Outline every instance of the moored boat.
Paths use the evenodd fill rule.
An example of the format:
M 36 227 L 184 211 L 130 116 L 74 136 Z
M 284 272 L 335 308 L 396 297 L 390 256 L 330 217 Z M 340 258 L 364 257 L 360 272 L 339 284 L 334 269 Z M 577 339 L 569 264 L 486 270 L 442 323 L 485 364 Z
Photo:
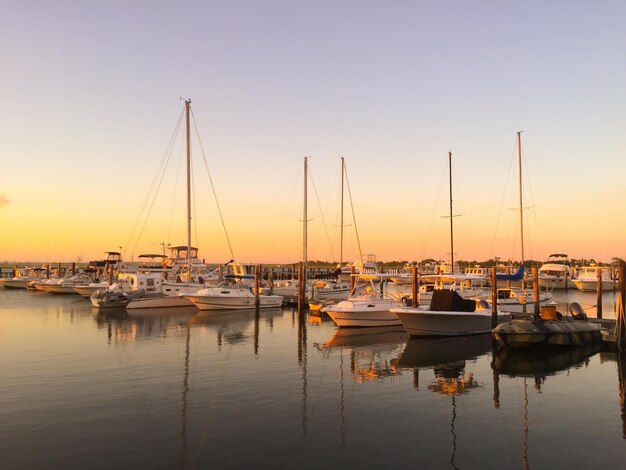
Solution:
M 348 299 L 324 308 L 324 310 L 333 320 L 340 327 L 373 327 L 399 325 L 401 324 L 396 315 L 390 312 L 390 309 L 402 306 L 395 298 L 386 298 L 383 292 L 375 287 L 373 281 L 380 278 L 376 275 L 361 274 L 357 276 L 357 281 L 354 286 L 352 294 Z M 359 280 L 368 284 L 359 295 L 354 294 L 362 288 L 359 284 Z
M 396 314 L 410 336 L 458 336 L 485 333 L 491 331 L 492 321 L 492 311 L 482 303 L 477 309 L 477 302 L 472 299 L 463 299 L 456 291 L 436 290 L 433 294 L 430 309 L 404 307 L 391 309 L 392 313 Z M 498 312 L 497 321 L 502 322 L 510 319 L 510 313 Z
M 256 296 L 249 287 L 228 283 L 222 283 L 215 287 L 208 287 L 200 290 L 193 294 L 185 295 L 184 298 L 189 299 L 199 310 L 228 310 L 251 309 L 255 308 Z M 264 291 L 259 294 L 259 308 L 263 308 L 280 307 L 283 300 L 282 296 L 268 293 Z
M 579 304 L 574 303 L 569 306 L 573 316 L 563 316 L 553 308 L 543 308 L 540 319 L 524 319 L 514 320 L 498 325 L 493 331 L 497 339 L 510 348 L 529 348 L 541 346 L 582 346 L 602 340 L 602 329 L 600 325 L 587 320 Z

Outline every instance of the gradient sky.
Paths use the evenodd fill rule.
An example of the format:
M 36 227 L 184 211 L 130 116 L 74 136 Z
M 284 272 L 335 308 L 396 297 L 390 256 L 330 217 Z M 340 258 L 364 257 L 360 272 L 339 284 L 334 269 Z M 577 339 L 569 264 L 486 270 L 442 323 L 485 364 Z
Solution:
M 237 260 L 253 262 L 291 262 L 302 253 L 302 160 L 307 154 L 320 205 L 310 184 L 310 259 L 338 260 L 339 156 L 345 157 L 363 253 L 376 253 L 380 260 L 446 258 L 449 248 L 448 201 L 447 153 L 453 151 L 455 226 L 455 250 L 457 259 L 520 258 L 517 193 L 516 131 L 523 130 L 525 202 L 526 258 L 543 259 L 553 252 L 603 260 L 626 255 L 626 185 L 626 3 L 619 1 L 256 1 L 58 1 L 0 0 L 0 260 L 58 260 L 93 259 L 122 246 L 126 257 L 159 250 L 158 243 L 186 244 L 182 141 L 178 140 L 153 209 L 139 240 L 130 235 L 183 107 L 180 96 L 192 98 L 199 133 Z M 207 262 L 231 258 L 197 144 L 194 148 L 195 211 L 194 242 Z M 359 257 L 353 226 L 346 228 L 344 259 Z

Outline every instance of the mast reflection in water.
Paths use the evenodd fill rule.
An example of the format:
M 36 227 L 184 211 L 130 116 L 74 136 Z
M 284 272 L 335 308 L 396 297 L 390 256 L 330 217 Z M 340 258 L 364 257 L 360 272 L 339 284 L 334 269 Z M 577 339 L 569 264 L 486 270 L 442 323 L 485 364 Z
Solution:
M 624 460 L 624 358 L 614 353 L 571 352 L 539 360 L 492 353 L 489 337 L 411 340 L 401 331 L 337 330 L 332 322 L 311 321 L 309 315 L 281 309 L 218 314 L 166 313 L 132 319 L 123 312 L 98 316 L 83 299 L 24 292 L 0 291 L 0 454 L 0 468 L 121 467 L 128 468 L 271 467 L 519 468 L 525 454 L 531 468 L 596 466 L 610 468 Z M 524 421 L 524 379 L 529 380 L 527 415 Z M 554 452 L 554 445 L 567 438 L 567 452 Z

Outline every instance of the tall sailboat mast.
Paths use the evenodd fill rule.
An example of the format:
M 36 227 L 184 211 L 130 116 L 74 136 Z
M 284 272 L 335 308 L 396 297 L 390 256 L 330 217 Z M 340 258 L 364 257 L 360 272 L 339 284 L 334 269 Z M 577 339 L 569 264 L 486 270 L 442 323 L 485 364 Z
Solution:
M 453 275 L 454 273 L 454 247 L 453 224 L 453 209 L 452 186 L 452 166 L 451 162 L 452 154 L 449 150 L 449 189 L 450 197 L 449 206 L 450 228 L 451 257 L 451 269 Z
M 524 251 L 524 236 L 523 219 L 523 215 L 522 176 L 522 161 L 521 138 L 521 134 L 522 130 L 517 132 L 518 148 L 518 155 L 519 177 L 519 198 L 520 220 L 521 249 L 522 266 L 525 260 Z
M 340 227 L 340 257 L 339 268 L 341 268 L 343 264 L 343 249 L 344 227 L 344 176 L 345 166 L 344 157 L 341 157 L 341 204 Z
M 191 276 L 191 157 L 190 134 L 190 107 L 191 99 L 185 100 L 186 124 L 186 144 L 187 148 L 186 157 L 187 174 L 186 172 L 187 184 L 187 283 L 189 283 Z
M 307 196 L 308 163 L 308 157 L 304 157 L 304 193 L 303 216 L 303 259 L 304 271 L 306 274 L 306 269 L 308 253 L 307 252 L 308 249 L 307 245 L 308 225 L 308 216 L 307 211 L 308 207 Z

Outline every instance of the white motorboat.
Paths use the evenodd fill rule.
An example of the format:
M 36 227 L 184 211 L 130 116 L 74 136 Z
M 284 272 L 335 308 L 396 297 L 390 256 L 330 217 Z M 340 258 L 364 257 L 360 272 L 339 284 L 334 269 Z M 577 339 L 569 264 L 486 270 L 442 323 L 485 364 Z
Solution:
M 43 291 L 54 294 L 78 294 L 74 289 L 77 286 L 87 285 L 93 282 L 93 278 L 85 273 L 79 273 L 72 276 L 62 279 L 61 282 L 49 283 L 45 283 L 41 285 Z
M 344 281 L 322 280 L 316 280 L 313 284 L 313 299 L 320 301 L 329 300 L 344 300 L 348 298 L 350 294 L 350 283 Z
M 566 254 L 560 254 L 551 254 L 546 262 L 540 267 L 538 271 L 539 287 L 547 289 L 559 289 L 574 288 L 575 286 L 572 279 L 573 277 L 571 268 L 571 264 Z
M 146 309 L 170 308 L 177 307 L 192 307 L 194 304 L 186 297 L 182 297 L 190 294 L 194 294 L 206 287 L 202 284 L 192 283 L 180 283 L 162 282 L 159 289 L 155 289 L 155 293 L 161 294 L 158 295 L 145 296 L 131 300 L 126 306 L 127 310 Z
M 480 305 L 478 309 L 476 300 L 464 299 L 455 291 L 443 290 L 436 290 L 434 294 L 429 309 L 404 307 L 391 309 L 391 312 L 398 317 L 410 336 L 456 336 L 486 333 L 492 330 L 492 310 Z M 498 312 L 497 321 L 502 322 L 510 320 L 510 314 Z
M 99 290 L 107 290 L 110 286 L 109 281 L 103 281 L 101 282 L 95 282 L 85 285 L 74 286 L 73 288 L 75 292 L 85 298 L 90 298 L 93 293 Z
M 456 274 L 445 274 L 441 275 L 428 275 L 421 278 L 426 282 L 418 287 L 418 301 L 421 306 L 430 303 L 435 290 L 441 290 L 456 291 L 462 298 L 475 298 L 483 295 L 483 289 L 476 286 L 476 282 L 480 281 L 481 277 L 476 275 Z
M 585 292 L 593 292 L 597 291 L 598 279 L 598 271 L 601 271 L 601 289 L 604 291 L 611 290 L 615 287 L 612 278 L 611 280 L 609 269 L 597 266 L 587 266 L 580 268 L 575 279 L 573 279 L 573 283 L 578 290 Z
M 23 276 L 19 277 L 16 277 L 4 279 L 0 279 L 0 286 L 1 286 L 7 289 L 26 289 L 28 284 L 36 279 L 32 277 L 28 276 Z
M 298 295 L 298 289 L 299 281 L 296 279 L 290 279 L 284 280 L 274 281 L 271 290 L 273 294 L 279 295 L 283 297 L 283 301 L 290 304 L 297 303 Z
M 497 290 L 498 306 L 498 310 L 513 313 L 532 313 L 534 310 L 534 295 L 533 291 L 519 288 L 500 288 Z M 547 305 L 557 305 L 552 299 L 553 297 L 552 293 L 546 292 L 541 292 L 539 295 L 539 302 L 540 308 Z
M 374 286 L 373 281 L 380 278 L 375 275 L 362 274 L 358 276 L 352 294 L 348 299 L 327 307 L 323 309 L 333 320 L 339 327 L 372 327 L 400 325 L 400 322 L 395 314 L 391 313 L 391 309 L 402 306 L 395 298 L 385 298 L 384 294 Z M 358 285 L 361 280 L 367 284 L 360 295 L 354 294 L 363 287 Z
M 240 285 L 229 283 L 222 283 L 215 287 L 208 287 L 200 290 L 193 294 L 185 295 L 185 298 L 190 300 L 199 310 L 231 310 L 250 309 L 255 308 L 256 295 L 250 288 Z M 264 291 L 259 294 L 259 308 L 263 308 L 280 307 L 283 300 L 282 296 L 268 293 Z
M 9 289 L 24 289 L 28 288 L 29 283 L 43 280 L 44 278 L 42 276 L 46 269 L 43 268 L 26 269 L 26 273 L 16 269 L 14 271 L 15 276 L 11 278 L 4 278 L 0 279 L 0 286 Z

